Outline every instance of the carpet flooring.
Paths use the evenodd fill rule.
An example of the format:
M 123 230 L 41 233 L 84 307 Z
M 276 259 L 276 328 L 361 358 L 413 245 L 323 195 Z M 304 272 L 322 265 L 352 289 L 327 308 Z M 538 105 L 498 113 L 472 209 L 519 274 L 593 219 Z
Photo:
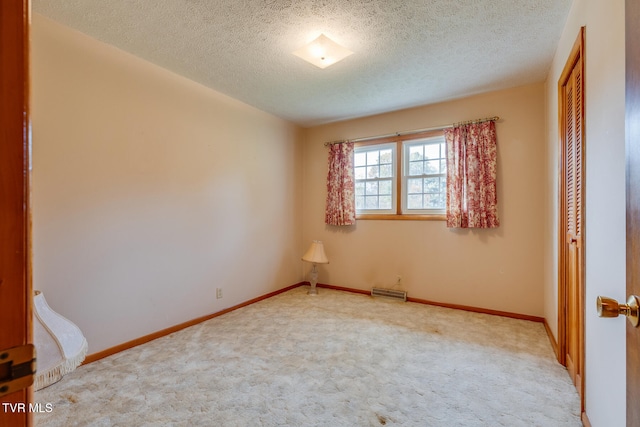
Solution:
M 59 382 L 35 393 L 35 402 L 51 406 L 53 410 L 35 415 L 35 426 L 379 426 L 581 426 L 579 398 L 565 369 L 557 363 L 544 329 L 540 323 L 391 300 L 320 288 L 318 297 L 306 296 L 306 287 L 300 287 L 167 336 L 78 368 Z

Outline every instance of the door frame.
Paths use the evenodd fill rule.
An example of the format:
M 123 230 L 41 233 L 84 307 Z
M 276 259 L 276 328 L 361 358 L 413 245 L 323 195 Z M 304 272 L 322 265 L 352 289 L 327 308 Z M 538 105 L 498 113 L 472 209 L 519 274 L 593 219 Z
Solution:
M 640 124 L 637 117 L 640 112 L 640 44 L 638 40 L 640 33 L 637 23 L 640 18 L 640 3 L 636 0 L 626 0 L 625 6 L 625 119 L 626 209 L 626 295 L 640 295 L 640 267 L 637 262 L 640 257 L 640 213 L 638 209 L 640 201 L 637 195 L 640 189 Z M 635 328 L 628 322 L 624 322 L 626 327 L 626 422 L 629 427 L 640 427 L 640 408 L 637 403 L 640 396 L 640 328 Z
M 581 157 L 582 165 L 582 181 L 581 186 L 583 197 L 585 189 L 585 158 L 584 154 L 585 142 L 585 99 L 585 27 L 581 27 L 565 65 L 558 82 L 558 103 L 559 144 L 558 201 L 558 336 L 557 359 L 563 366 L 567 366 L 568 334 L 570 323 L 567 312 L 569 302 L 567 276 L 568 267 L 568 254 L 567 223 L 566 212 L 567 208 L 566 197 L 566 161 L 565 116 L 563 94 L 562 88 L 578 61 L 582 59 L 582 90 L 581 135 L 582 139 L 581 148 L 583 152 Z M 581 245 L 582 249 L 579 261 L 581 265 L 578 270 L 581 277 L 579 281 L 580 285 L 578 301 L 581 315 L 576 326 L 579 339 L 578 360 L 574 363 L 578 366 L 580 381 L 576 386 L 581 400 L 581 412 L 585 413 L 584 342 L 584 306 L 585 291 L 584 274 L 585 260 L 584 255 L 585 241 L 584 196 L 581 203 L 580 227 L 582 239 Z
M 0 1 L 0 65 L 0 119 L 0 243 L 0 330 L 0 350 L 32 344 L 32 307 L 30 207 L 31 131 L 29 109 L 29 46 L 30 24 L 30 0 Z M 33 399 L 32 386 L 1 397 L 3 403 L 22 406 L 3 405 L 0 409 L 0 425 L 31 426 L 33 422 L 29 406 Z M 3 374 L 8 374 L 8 364 L 2 366 Z

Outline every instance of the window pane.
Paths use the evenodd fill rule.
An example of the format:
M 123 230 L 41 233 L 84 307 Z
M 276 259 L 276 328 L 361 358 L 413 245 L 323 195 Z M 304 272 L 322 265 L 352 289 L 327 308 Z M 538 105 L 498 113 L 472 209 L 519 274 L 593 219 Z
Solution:
M 421 209 L 423 208 L 422 203 L 422 195 L 411 195 L 409 196 L 408 197 L 407 203 L 408 205 L 408 209 Z
M 356 147 L 354 155 L 354 172 L 356 184 L 356 210 L 360 213 L 365 213 L 369 210 L 374 211 L 384 210 L 388 212 L 395 211 L 395 203 L 397 189 L 395 183 L 398 158 L 394 142 L 377 146 Z
M 370 151 L 368 152 L 367 153 L 367 164 L 370 165 L 377 165 L 379 162 L 379 151 Z
M 390 165 L 384 165 L 380 166 L 380 177 L 383 178 L 389 178 L 393 176 L 393 172 L 392 165 L 388 164 Z
M 381 150 L 380 153 L 380 163 L 383 164 L 391 164 L 392 162 L 392 151 L 391 149 L 387 149 L 385 150 Z
M 378 196 L 366 196 L 365 199 L 365 208 L 368 209 L 378 209 Z
M 436 159 L 440 158 L 440 144 L 427 144 L 429 145 L 425 145 L 425 158 L 428 159 Z
M 409 149 L 409 160 L 411 161 L 422 160 L 423 158 L 423 146 L 419 145 L 421 146 L 410 146 Z
M 435 209 L 436 208 L 443 208 L 444 206 L 442 202 L 442 199 L 441 194 L 426 194 L 425 197 L 425 208 Z
M 375 182 L 366 182 L 366 191 L 365 189 L 366 195 L 377 195 L 378 193 L 378 182 L 374 181 Z
M 412 176 L 418 175 L 422 175 L 423 171 L 423 162 L 421 161 L 418 161 L 414 162 L 410 162 L 409 169 L 409 175 Z
M 446 196 L 446 144 L 443 137 L 430 137 L 422 139 L 417 139 L 404 145 L 402 160 L 409 163 L 401 165 L 404 172 L 403 186 L 402 190 L 405 195 L 402 208 L 409 213 L 414 214 L 424 213 L 431 214 L 430 210 L 440 210 L 445 208 Z
M 392 198 L 389 194 L 389 196 L 380 196 L 379 199 L 379 205 L 380 209 L 392 209 Z
M 424 164 L 424 173 L 427 174 L 435 174 L 440 173 L 440 161 L 438 160 L 433 160 L 431 161 L 425 161 Z
M 408 179 L 407 182 L 408 187 L 407 190 L 409 194 L 422 193 L 423 191 L 422 183 L 422 179 Z
M 392 181 L 388 180 L 384 180 L 386 181 L 380 181 L 379 184 L 379 194 L 390 195 L 392 194 Z
M 440 178 L 425 178 L 424 181 L 424 189 L 425 193 L 439 193 L 440 191 Z

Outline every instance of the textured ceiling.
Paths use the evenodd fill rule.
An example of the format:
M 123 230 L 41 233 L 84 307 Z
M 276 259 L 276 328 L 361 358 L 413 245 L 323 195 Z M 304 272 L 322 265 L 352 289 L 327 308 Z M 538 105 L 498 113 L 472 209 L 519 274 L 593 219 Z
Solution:
M 473 94 L 544 81 L 573 0 L 205 0 L 32 0 L 33 11 L 265 111 L 304 126 L 380 113 L 457 98 Z M 324 70 L 305 62 L 291 53 L 322 33 L 356 53 Z

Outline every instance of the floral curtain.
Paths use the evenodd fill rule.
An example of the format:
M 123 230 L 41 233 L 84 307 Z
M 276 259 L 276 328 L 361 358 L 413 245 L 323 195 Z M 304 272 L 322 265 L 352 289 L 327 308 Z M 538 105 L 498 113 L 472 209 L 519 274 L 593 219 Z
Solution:
M 447 196 L 446 213 L 447 227 L 454 228 L 494 228 L 499 226 L 499 220 L 497 214 L 496 172 L 497 166 L 497 148 L 495 126 L 493 121 L 456 126 L 445 130 L 445 136 L 447 147 Z
M 328 163 L 327 192 L 325 219 L 325 223 L 331 225 L 351 225 L 355 224 L 355 186 L 353 173 L 354 143 L 352 142 L 330 144 Z

